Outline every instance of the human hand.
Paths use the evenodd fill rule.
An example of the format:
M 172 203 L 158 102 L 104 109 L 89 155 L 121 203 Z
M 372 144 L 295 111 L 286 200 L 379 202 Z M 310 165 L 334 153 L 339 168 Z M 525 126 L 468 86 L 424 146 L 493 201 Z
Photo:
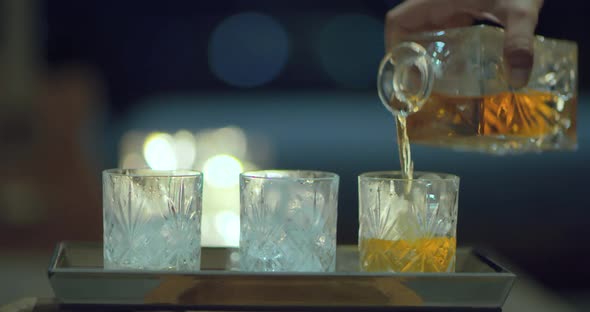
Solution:
M 528 82 L 533 64 L 533 58 L 534 32 L 537 25 L 538 17 L 544 0 L 407 0 L 394 8 L 387 13 L 385 24 L 385 41 L 387 50 L 392 48 L 394 43 L 400 40 L 406 35 L 411 33 L 472 25 L 475 19 L 483 19 L 492 21 L 505 27 L 504 54 L 508 71 L 509 82 L 513 88 L 524 87 Z

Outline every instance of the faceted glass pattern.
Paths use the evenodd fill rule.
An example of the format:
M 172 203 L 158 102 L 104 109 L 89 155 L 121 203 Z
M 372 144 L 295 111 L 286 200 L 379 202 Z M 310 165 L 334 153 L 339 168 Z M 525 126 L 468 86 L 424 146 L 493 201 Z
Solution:
M 104 269 L 181 270 L 195 271 L 200 269 L 200 259 L 202 184 L 202 174 L 194 171 L 165 171 L 112 169 L 103 172 L 103 216 L 104 238 Z
M 359 236 L 359 248 L 362 271 L 392 272 L 453 272 L 455 263 L 457 211 L 458 205 L 459 177 L 451 175 L 421 172 L 415 172 L 413 180 L 403 179 L 400 172 L 375 172 L 362 174 L 359 178 L 359 219 L 360 223 Z
M 242 271 L 273 271 L 326 272 L 335 270 L 336 248 L 337 202 L 339 178 L 336 174 L 312 171 L 259 171 L 241 174 L 240 179 L 241 218 L 240 265 Z
M 468 151 L 476 151 L 494 154 L 511 154 L 552 150 L 575 150 L 577 146 L 576 123 L 578 72 L 578 48 L 575 42 L 536 36 L 534 43 L 534 63 L 528 85 L 517 90 L 510 85 L 503 49 L 504 29 L 488 26 L 474 26 L 411 35 L 393 49 L 395 53 L 389 54 L 383 59 L 378 75 L 378 89 L 381 100 L 391 112 L 407 115 L 407 131 L 411 142 Z

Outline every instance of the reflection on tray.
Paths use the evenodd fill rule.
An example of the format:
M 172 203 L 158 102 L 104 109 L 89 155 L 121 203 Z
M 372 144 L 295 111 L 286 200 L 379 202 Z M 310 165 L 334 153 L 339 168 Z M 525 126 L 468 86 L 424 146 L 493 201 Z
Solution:
M 57 247 L 49 269 L 49 279 L 57 298 L 65 304 L 99 304 L 132 305 L 137 308 L 152 306 L 217 309 L 292 307 L 309 308 L 335 308 L 360 309 L 405 306 L 440 307 L 501 307 L 510 290 L 515 276 L 488 258 L 470 249 L 458 249 L 457 254 L 456 273 L 369 273 L 359 272 L 358 254 L 356 246 L 339 246 L 337 253 L 337 271 L 332 273 L 257 273 L 236 271 L 239 258 L 237 249 L 219 248 L 202 248 L 201 272 L 139 271 L 107 271 L 102 268 L 102 245 L 98 243 L 61 243 Z

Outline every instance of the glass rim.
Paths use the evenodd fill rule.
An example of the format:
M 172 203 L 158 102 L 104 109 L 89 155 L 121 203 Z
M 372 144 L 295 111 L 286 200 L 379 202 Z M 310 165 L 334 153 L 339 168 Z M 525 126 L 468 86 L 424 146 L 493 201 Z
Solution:
M 427 179 L 422 181 L 459 181 L 460 177 L 456 175 L 443 172 L 418 171 L 414 171 L 414 179 L 402 178 L 402 172 L 398 170 L 392 170 L 390 171 L 377 171 L 365 172 L 358 175 L 359 180 L 377 180 L 400 181 L 414 181 L 420 179 L 420 175 L 430 174 L 434 174 L 440 177 L 439 179 Z
M 199 171 L 187 169 L 180 169 L 162 170 L 147 168 L 112 168 L 103 170 L 103 174 L 115 176 L 145 177 L 167 177 L 171 178 L 180 177 L 202 177 L 203 173 Z
M 273 180 L 292 180 L 299 181 L 297 180 L 314 181 L 328 181 L 336 179 L 339 179 L 339 175 L 333 172 L 317 170 L 307 170 L 285 169 L 268 169 L 266 170 L 258 170 L 248 171 L 240 173 L 240 178 L 242 179 Z M 274 173 L 277 175 L 268 176 L 269 173 Z M 314 174 L 319 176 L 313 176 Z

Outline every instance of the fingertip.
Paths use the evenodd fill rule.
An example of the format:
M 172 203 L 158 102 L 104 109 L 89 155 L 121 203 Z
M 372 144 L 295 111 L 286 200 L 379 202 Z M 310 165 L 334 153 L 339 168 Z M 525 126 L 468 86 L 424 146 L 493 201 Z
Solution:
M 506 26 L 505 31 L 504 54 L 508 66 L 509 74 L 509 81 L 512 87 L 519 88 L 526 86 L 530 79 L 530 75 L 533 67 L 535 38 L 534 34 L 538 18 L 538 9 L 534 6 L 527 6 L 522 3 L 510 2 L 511 5 L 506 7 L 505 18 L 505 22 Z
M 509 82 L 511 87 L 515 89 L 519 89 L 524 87 L 529 84 L 528 83 L 530 79 L 530 75 L 531 71 L 524 68 L 512 68 L 510 74 Z
M 507 50 L 505 54 L 508 65 L 509 77 L 509 83 L 512 87 L 517 89 L 524 87 L 528 84 L 533 65 L 533 54 L 532 50 L 528 49 L 517 49 L 513 50 Z

